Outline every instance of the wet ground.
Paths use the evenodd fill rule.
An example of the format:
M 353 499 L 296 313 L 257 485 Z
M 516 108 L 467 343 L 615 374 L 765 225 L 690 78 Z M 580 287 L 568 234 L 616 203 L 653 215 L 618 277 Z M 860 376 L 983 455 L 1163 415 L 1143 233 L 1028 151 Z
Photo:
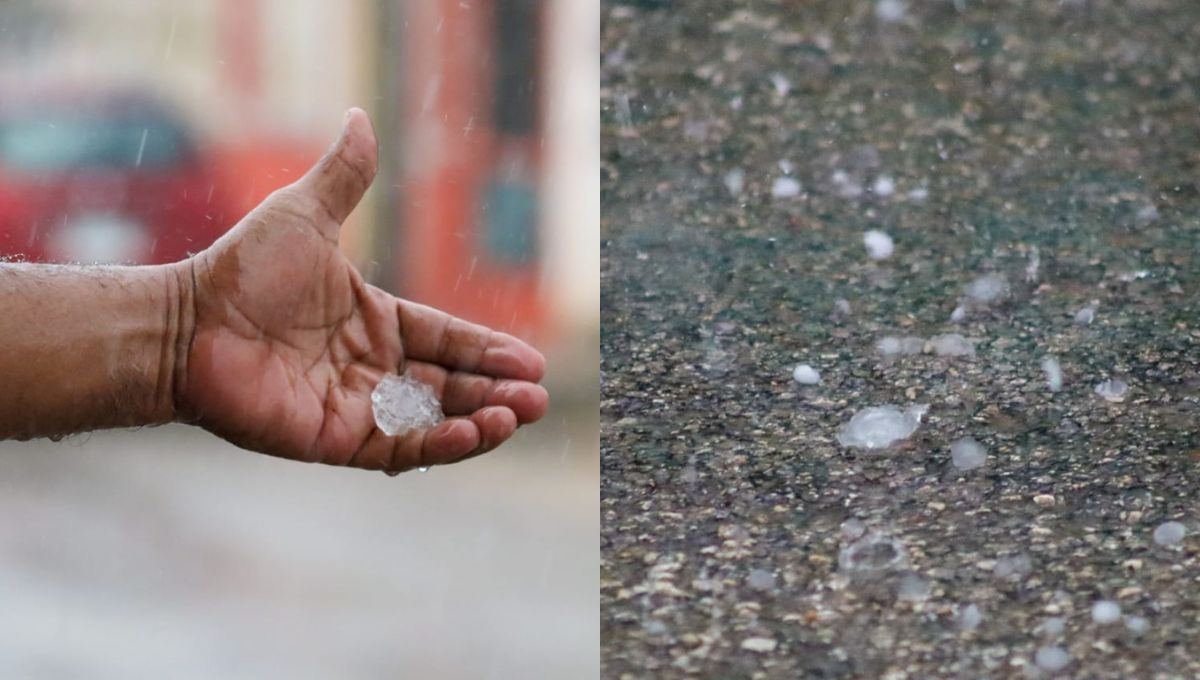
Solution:
M 1200 227 L 1200 4 L 1162 1 L 717 2 L 716 0 L 606 3 L 602 11 L 602 169 L 601 640 L 605 678 L 1003 678 L 1008 677 L 1187 678 L 1200 676 L 1200 287 L 1196 248 Z M 837 443 L 838 429 L 860 408 L 890 403 L 930 405 L 915 435 L 882 453 L 848 449 Z M 881 356 L 875 346 L 883 336 L 929 336 L 957 332 L 975 341 L 975 357 Z M 969 283 L 989 272 L 1004 279 L 1008 294 L 950 321 Z M 989 451 L 984 467 L 964 472 L 951 465 L 950 442 L 971 436 Z M 892 236 L 896 253 L 878 263 L 867 256 L 862 233 L 874 228 Z M 1190 529 L 1179 546 L 1156 545 L 1153 530 L 1170 519 Z M 1093 388 L 1111 377 L 1129 385 L 1124 401 L 1106 401 Z M 1056 355 L 1064 372 L 1061 392 L 1050 391 L 1040 364 Z M 1118 603 L 1122 618 L 1098 624 L 1091 611 L 1100 599 Z M 791 377 L 798 362 L 820 370 L 820 385 L 800 386 Z M 861 530 L 888 542 L 874 553 L 853 542 Z M 1067 653 L 1058 671 L 1051 652 L 1034 662 L 1042 647 Z M 878 568 L 844 563 L 850 551 Z
M 545 421 L 522 431 L 502 449 L 468 463 L 390 478 L 382 474 L 296 463 L 247 453 L 193 428 L 171 427 L 100 433 L 64 442 L 0 443 L 0 603 L 0 676 L 52 680 L 62 678 L 440 678 L 465 680 L 594 677 L 597 671 L 596 410 L 594 396 L 581 403 L 560 398 Z

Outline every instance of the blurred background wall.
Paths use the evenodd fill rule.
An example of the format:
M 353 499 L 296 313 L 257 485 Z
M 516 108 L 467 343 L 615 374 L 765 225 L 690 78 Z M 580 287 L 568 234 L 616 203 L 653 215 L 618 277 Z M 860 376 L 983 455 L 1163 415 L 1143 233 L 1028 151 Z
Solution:
M 553 407 L 547 419 L 495 454 L 461 465 L 398 478 L 283 462 L 239 452 L 197 430 L 170 427 L 49 442 L 0 443 L 0 587 L 12 604 L 0 618 L 9 641 L 0 657 L 0 675 L 30 677 L 180 676 L 211 677 L 588 677 L 597 674 L 599 241 L 598 0 L 10 0 L 0 5 L 0 108 L 33 94 L 86 92 L 77 105 L 85 115 L 95 93 L 134 91 L 163 102 L 182 119 L 211 172 L 208 220 L 227 228 L 268 193 L 300 176 L 334 137 L 346 108 L 359 105 L 371 112 L 381 143 L 381 175 L 343 231 L 342 247 L 371 280 L 390 290 L 526 337 L 547 351 Z M 0 200 L 7 176 L 0 157 Z

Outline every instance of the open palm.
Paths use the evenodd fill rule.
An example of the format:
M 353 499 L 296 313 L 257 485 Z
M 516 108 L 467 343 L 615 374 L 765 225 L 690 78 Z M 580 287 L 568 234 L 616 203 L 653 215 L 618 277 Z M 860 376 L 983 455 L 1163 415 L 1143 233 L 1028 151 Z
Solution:
M 394 471 L 455 461 L 493 448 L 511 436 L 519 424 L 533 422 L 544 414 L 549 398 L 539 384 L 545 365 L 541 355 L 520 340 L 390 295 L 366 282 L 337 248 L 339 228 L 373 180 L 377 162 L 376 140 L 365 112 L 348 112 L 341 136 L 327 154 L 301 180 L 272 194 L 217 243 L 191 260 L 196 319 L 176 401 L 182 414 L 243 448 L 300 460 Z M 448 419 L 434 428 L 390 437 L 375 427 L 369 396 L 382 375 L 407 371 L 435 389 Z

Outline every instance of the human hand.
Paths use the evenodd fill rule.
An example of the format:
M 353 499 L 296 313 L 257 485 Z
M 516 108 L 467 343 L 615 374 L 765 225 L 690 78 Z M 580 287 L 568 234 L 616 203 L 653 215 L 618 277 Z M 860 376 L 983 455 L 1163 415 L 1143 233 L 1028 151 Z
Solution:
M 211 247 L 180 264 L 190 272 L 194 319 L 175 379 L 176 413 L 244 448 L 296 460 L 395 471 L 453 462 L 493 449 L 510 437 L 518 426 L 539 420 L 548 406 L 548 394 L 538 383 L 544 372 L 544 357 L 523 341 L 392 296 L 368 284 L 338 249 L 338 230 L 371 183 L 377 168 L 376 138 L 365 112 L 352 108 L 337 142 L 303 178 L 271 195 Z M 407 371 L 434 389 L 448 418 L 433 428 L 390 437 L 375 427 L 370 395 L 382 375 Z

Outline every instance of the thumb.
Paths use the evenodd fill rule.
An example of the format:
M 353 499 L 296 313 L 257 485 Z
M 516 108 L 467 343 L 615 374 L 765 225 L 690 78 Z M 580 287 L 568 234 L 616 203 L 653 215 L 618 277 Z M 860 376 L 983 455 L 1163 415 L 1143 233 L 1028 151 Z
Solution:
M 310 195 L 322 204 L 338 224 L 342 224 L 361 199 L 375 177 L 378 159 L 377 143 L 372 124 L 366 113 L 360 108 L 351 108 L 345 115 L 341 132 L 338 138 L 324 155 L 295 185 L 296 189 Z

